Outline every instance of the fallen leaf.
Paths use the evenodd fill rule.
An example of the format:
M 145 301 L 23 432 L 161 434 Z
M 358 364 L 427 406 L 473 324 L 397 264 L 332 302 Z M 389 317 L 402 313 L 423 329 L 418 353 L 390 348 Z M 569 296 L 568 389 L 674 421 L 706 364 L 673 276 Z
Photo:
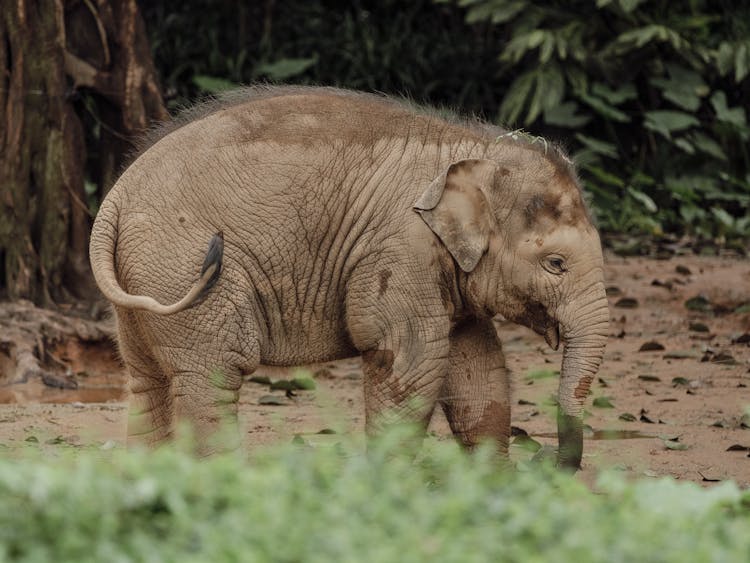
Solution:
M 675 268 L 676 273 L 686 276 L 692 274 L 691 270 L 686 266 L 682 265 L 677 265 Z
M 614 305 L 614 307 L 623 308 L 633 309 L 638 307 L 638 303 L 637 299 L 628 297 L 623 297 L 617 301 Z
M 734 444 L 732 445 L 725 450 L 727 451 L 750 451 L 750 446 L 745 446 L 738 444 Z
M 640 352 L 649 351 L 662 351 L 666 348 L 660 343 L 656 341 L 647 341 L 641 345 L 638 351 Z
M 719 363 L 725 365 L 737 365 L 738 363 L 734 357 L 730 353 L 723 351 L 714 356 L 710 361 L 714 363 Z
M 302 390 L 312 390 L 316 389 L 316 383 L 312 378 L 308 377 L 299 377 L 291 380 L 291 382 L 295 389 Z
M 698 295 L 687 300 L 684 304 L 686 308 L 693 311 L 708 312 L 712 311 L 712 306 L 709 300 L 705 296 L 701 295 Z
M 284 379 L 281 380 L 273 381 L 270 386 L 270 390 L 277 390 L 292 391 L 297 389 L 297 388 L 292 381 Z
M 669 352 L 663 355 L 663 359 L 697 359 L 700 357 L 699 353 L 694 351 L 687 350 L 685 351 L 675 351 Z
M 555 371 L 551 370 L 542 369 L 540 370 L 531 370 L 526 374 L 526 379 L 531 381 L 541 379 L 551 378 L 559 375 L 559 371 Z
M 689 325 L 689 330 L 696 332 L 706 333 L 710 332 L 709 327 L 705 324 L 701 322 L 690 322 Z
M 51 445 L 55 445 L 64 444 L 68 443 L 66 439 L 63 436 L 59 435 L 54 438 L 49 439 L 45 441 L 46 444 Z
M 672 380 L 672 384 L 674 387 L 681 386 L 685 386 L 689 385 L 689 381 L 687 378 L 683 377 L 674 377 Z
M 594 399 L 592 403 L 594 407 L 603 408 L 615 408 L 611 401 L 611 397 L 602 396 Z
M 253 383 L 264 385 L 270 385 L 271 381 L 269 377 L 265 376 L 253 376 L 249 378 L 248 377 L 247 381 Z
M 607 286 L 605 290 L 607 296 L 613 297 L 622 295 L 622 292 L 620 288 L 616 286 Z
M 523 399 L 519 399 L 518 404 L 519 405 L 525 405 L 534 406 L 537 404 L 533 402 Z
M 720 482 L 721 480 L 722 479 L 716 478 L 708 477 L 699 471 L 698 470 L 698 474 L 702 477 L 702 481 L 707 482 Z
M 618 419 L 625 421 L 632 422 L 636 421 L 636 419 L 635 415 L 626 412 L 619 415 Z
M 284 397 L 276 395 L 264 395 L 259 398 L 258 403 L 260 405 L 264 405 L 271 406 L 269 405 L 278 406 L 284 406 L 290 404 L 289 400 Z
M 639 379 L 643 381 L 653 382 L 657 382 L 661 381 L 659 377 L 652 375 L 639 375 L 638 378 Z
M 673 450 L 686 450 L 690 448 L 687 444 L 681 443 L 675 440 L 663 440 L 664 446 L 665 444 L 666 449 Z
M 658 279 L 654 279 L 651 283 L 652 286 L 661 287 L 670 290 L 673 288 L 673 284 L 670 281 L 664 282 Z

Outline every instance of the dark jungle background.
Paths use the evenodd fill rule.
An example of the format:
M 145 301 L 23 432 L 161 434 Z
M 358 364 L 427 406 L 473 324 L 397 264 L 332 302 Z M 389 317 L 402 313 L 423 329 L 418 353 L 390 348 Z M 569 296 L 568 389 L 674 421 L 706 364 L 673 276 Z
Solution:
M 750 130 L 747 113 L 750 96 L 750 3 L 745 1 L 591 0 L 551 1 L 511 0 L 265 0 L 251 1 L 21 0 L 1 4 L 0 16 L 0 297 L 25 298 L 44 305 L 92 295 L 86 250 L 91 220 L 142 130 L 197 99 L 237 85 L 260 81 L 332 85 L 408 96 L 420 102 L 442 106 L 562 142 L 576 159 L 585 188 L 609 244 L 622 253 L 653 253 L 653 241 L 690 243 L 697 252 L 715 252 L 718 247 L 744 251 L 750 228 Z

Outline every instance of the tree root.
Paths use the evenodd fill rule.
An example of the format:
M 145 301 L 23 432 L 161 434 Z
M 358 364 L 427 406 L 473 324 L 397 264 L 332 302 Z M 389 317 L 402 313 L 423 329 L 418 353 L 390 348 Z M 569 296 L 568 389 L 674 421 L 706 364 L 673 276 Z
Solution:
M 96 321 L 62 314 L 55 311 L 37 308 L 30 301 L 18 301 L 14 302 L 0 302 L 0 387 L 25 382 L 37 377 L 47 386 L 64 389 L 75 389 L 78 385 L 70 365 L 54 355 L 53 350 L 55 346 L 67 340 L 73 339 L 90 344 L 112 341 L 114 330 L 113 321 Z

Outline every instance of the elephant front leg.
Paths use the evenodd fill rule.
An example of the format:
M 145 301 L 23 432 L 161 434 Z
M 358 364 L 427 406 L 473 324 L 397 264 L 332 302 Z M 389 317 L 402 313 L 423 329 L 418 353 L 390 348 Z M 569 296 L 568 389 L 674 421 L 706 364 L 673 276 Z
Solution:
M 401 338 L 387 338 L 380 342 L 377 348 L 363 352 L 364 387 L 366 418 L 366 430 L 369 437 L 382 433 L 389 426 L 406 423 L 416 424 L 425 430 L 433 411 L 443 382 L 446 371 L 447 340 L 431 340 L 417 336 L 405 341 Z
M 491 319 L 469 321 L 455 328 L 450 337 L 450 368 L 442 389 L 440 400 L 452 431 L 462 444 L 471 449 L 484 440 L 492 441 L 501 456 L 507 457 L 510 432 L 510 384 L 501 345 Z

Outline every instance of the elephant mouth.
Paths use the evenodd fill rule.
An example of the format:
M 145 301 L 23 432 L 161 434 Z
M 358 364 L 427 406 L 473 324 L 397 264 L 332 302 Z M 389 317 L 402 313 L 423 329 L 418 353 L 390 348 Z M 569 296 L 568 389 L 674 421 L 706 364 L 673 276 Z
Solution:
M 547 344 L 554 350 L 558 350 L 560 343 L 560 337 L 559 324 L 553 321 L 548 327 L 544 333 L 544 337 Z
M 538 334 L 543 336 L 551 349 L 558 351 L 561 339 L 560 332 L 560 326 L 558 321 L 550 315 L 547 309 L 542 303 L 528 300 L 523 300 L 523 313 L 512 318 L 513 321 L 528 327 Z

